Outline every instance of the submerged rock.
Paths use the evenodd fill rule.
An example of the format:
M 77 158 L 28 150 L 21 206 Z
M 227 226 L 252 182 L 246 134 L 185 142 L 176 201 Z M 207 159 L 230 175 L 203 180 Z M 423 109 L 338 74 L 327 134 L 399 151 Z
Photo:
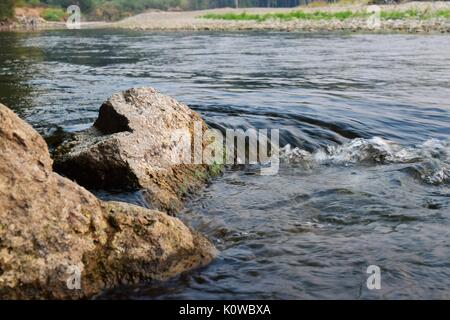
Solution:
M 0 104 L 0 298 L 7 299 L 25 298 L 29 299 L 52 298 L 62 299 L 90 297 L 103 289 L 122 284 L 154 279 L 164 279 L 183 271 L 210 263 L 215 254 L 215 249 L 207 240 L 187 227 L 179 220 L 160 212 L 118 202 L 102 202 L 82 187 L 52 171 L 52 162 L 45 142 L 39 134 L 7 108 Z
M 59 147 L 55 153 L 55 170 L 89 188 L 108 189 L 143 189 L 150 206 L 173 214 L 181 208 L 181 197 L 196 189 L 204 183 L 208 175 L 208 166 L 201 164 L 193 164 L 193 161 L 178 161 L 181 154 L 192 150 L 191 160 L 196 152 L 201 154 L 204 146 L 201 135 L 208 128 L 199 115 L 186 106 L 167 96 L 163 95 L 151 88 L 138 88 L 115 94 L 101 106 L 98 118 L 92 128 L 76 134 L 72 140 Z M 188 141 L 179 136 L 182 131 L 189 134 Z M 199 133 L 201 137 L 194 143 L 195 132 Z M 194 149 L 196 143 L 198 148 Z

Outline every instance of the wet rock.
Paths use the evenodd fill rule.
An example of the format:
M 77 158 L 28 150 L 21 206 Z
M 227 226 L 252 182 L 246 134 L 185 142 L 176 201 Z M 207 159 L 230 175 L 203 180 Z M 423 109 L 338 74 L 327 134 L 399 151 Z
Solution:
M 143 189 L 150 206 L 173 214 L 182 207 L 181 199 L 188 193 L 197 189 L 207 180 L 209 170 L 206 165 L 192 163 L 193 157 L 187 157 L 189 161 L 173 161 L 181 154 L 194 148 L 195 127 L 200 134 L 199 147 L 196 152 L 201 154 L 204 147 L 201 136 L 203 131 L 207 129 L 206 125 L 199 115 L 181 103 L 150 88 L 138 88 L 115 94 L 101 105 L 98 118 L 92 128 L 75 135 L 74 139 L 61 146 L 55 153 L 55 170 L 89 188 L 106 189 Z M 177 138 L 179 132 L 188 132 L 189 140 Z
M 79 298 L 89 297 L 104 289 L 124 283 L 131 283 L 153 279 L 164 279 L 185 270 L 208 264 L 216 252 L 208 241 L 188 228 L 180 221 L 163 213 L 117 202 L 102 202 L 89 192 L 68 179 L 62 177 L 52 171 L 52 162 L 45 142 L 39 134 L 0 103 L 0 298 L 6 299 Z

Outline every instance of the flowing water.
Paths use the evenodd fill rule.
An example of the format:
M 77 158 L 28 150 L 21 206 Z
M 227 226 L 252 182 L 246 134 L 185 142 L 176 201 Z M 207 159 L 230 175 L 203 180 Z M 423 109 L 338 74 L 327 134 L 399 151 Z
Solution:
M 115 92 L 135 86 L 153 86 L 187 104 L 200 113 L 209 124 L 216 128 L 279 128 L 282 159 L 279 173 L 274 176 L 262 176 L 251 168 L 243 169 L 229 168 L 188 203 L 180 218 L 213 241 L 220 251 L 218 258 L 208 267 L 184 274 L 165 283 L 145 283 L 138 286 L 119 288 L 103 294 L 99 298 L 208 298 L 224 299 L 277 298 L 450 298 L 450 39 L 449 35 L 250 33 L 160 33 L 113 31 L 46 32 L 29 34 L 0 33 L 0 101 L 11 107 L 45 136 L 61 131 L 77 131 L 89 127 L 95 119 L 102 101 Z M 369 290 L 366 285 L 368 265 L 381 267 L 381 290 Z M 107 197 L 145 205 L 137 191 L 131 194 L 98 194 Z

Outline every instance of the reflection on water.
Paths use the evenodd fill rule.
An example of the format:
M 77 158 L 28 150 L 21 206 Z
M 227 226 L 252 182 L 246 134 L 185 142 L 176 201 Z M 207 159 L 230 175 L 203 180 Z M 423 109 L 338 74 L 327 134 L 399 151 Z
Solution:
M 202 114 L 210 125 L 217 128 L 279 128 L 284 149 L 280 173 L 273 177 L 260 176 L 250 170 L 229 170 L 188 203 L 180 218 L 215 242 L 221 253 L 214 263 L 204 269 L 182 275 L 164 284 L 154 283 L 112 290 L 101 297 L 159 298 L 450 298 L 450 247 L 448 237 L 450 222 L 450 102 L 450 39 L 448 35 L 369 35 L 273 33 L 160 33 L 109 31 L 60 31 L 31 34 L 0 34 L 0 100 L 14 109 L 45 135 L 60 127 L 68 132 L 84 129 L 94 121 L 102 101 L 114 92 L 134 86 L 152 86 L 186 103 Z M 381 266 L 382 290 L 370 292 L 366 287 L 366 267 L 372 264 Z M 99 193 L 101 197 L 119 199 L 144 205 L 139 193 L 114 195 Z
M 40 48 L 23 46 L 23 35 L 15 33 L 2 33 L 0 36 L 0 102 L 11 107 L 22 116 L 23 112 L 33 107 L 33 89 L 29 82 L 33 76 L 33 72 L 34 64 L 42 61 L 42 52 Z

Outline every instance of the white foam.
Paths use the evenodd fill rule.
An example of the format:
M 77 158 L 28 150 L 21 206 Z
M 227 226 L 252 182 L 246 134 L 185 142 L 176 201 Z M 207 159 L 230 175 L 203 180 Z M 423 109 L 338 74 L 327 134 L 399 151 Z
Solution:
M 324 148 L 311 153 L 305 150 L 298 148 L 292 148 L 289 144 L 282 148 L 280 154 L 282 161 L 293 163 L 299 163 L 307 167 L 316 166 L 324 164 L 345 165 L 360 164 L 376 164 L 411 163 L 419 175 L 422 180 L 428 183 L 437 184 L 450 181 L 450 139 L 444 140 L 430 139 L 421 144 L 411 147 L 406 147 L 379 137 L 374 137 L 370 139 L 356 138 L 342 145 L 330 145 Z

